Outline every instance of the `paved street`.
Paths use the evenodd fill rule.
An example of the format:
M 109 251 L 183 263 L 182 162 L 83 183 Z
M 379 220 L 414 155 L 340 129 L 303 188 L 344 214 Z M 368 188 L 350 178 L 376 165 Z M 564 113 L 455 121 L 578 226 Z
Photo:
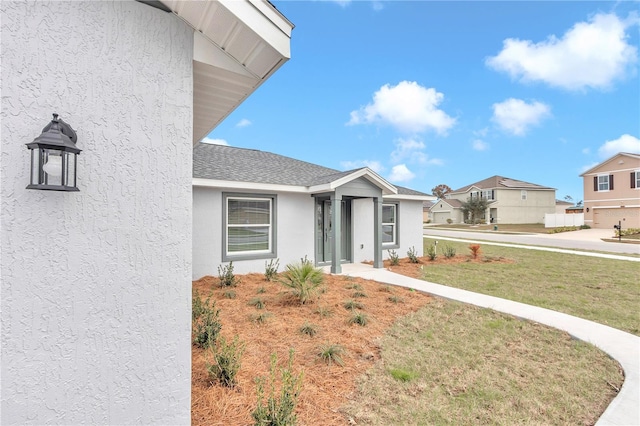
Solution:
M 509 234 L 497 232 L 463 231 L 450 230 L 426 226 L 423 232 L 425 236 L 436 237 L 444 237 L 467 240 L 493 241 L 505 243 L 563 248 L 564 249 L 601 251 L 624 254 L 640 254 L 640 244 L 634 244 L 602 241 L 602 238 L 612 238 L 614 234 L 613 230 L 601 229 L 590 229 L 554 234 Z

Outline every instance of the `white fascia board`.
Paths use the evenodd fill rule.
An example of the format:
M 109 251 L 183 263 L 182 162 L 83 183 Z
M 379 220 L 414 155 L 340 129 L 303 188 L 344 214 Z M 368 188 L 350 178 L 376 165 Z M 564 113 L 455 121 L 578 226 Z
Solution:
M 264 40 L 283 56 L 287 58 L 291 58 L 290 45 L 291 32 L 293 25 L 270 5 L 264 1 L 256 0 L 218 0 L 220 4 L 236 16 Z
M 309 192 L 308 188 L 303 186 L 296 186 L 246 182 L 207 179 L 199 178 L 192 178 L 192 185 L 195 187 L 201 187 L 224 188 L 250 190 L 248 191 L 255 190 L 275 192 L 305 193 Z
M 406 194 L 396 194 L 392 195 L 383 195 L 383 199 L 387 200 L 403 200 L 424 201 L 433 201 L 437 198 L 436 197 L 428 196 L 410 195 Z
M 349 182 L 360 177 L 364 177 L 372 183 L 382 189 L 383 195 L 393 195 L 398 193 L 397 188 L 385 180 L 370 169 L 368 168 L 363 168 L 330 183 L 332 190 Z
M 259 78 L 249 71 L 236 60 L 209 40 L 201 33 L 197 31 L 194 31 L 194 53 L 193 60 L 196 61 L 201 62 L 214 67 L 220 68 L 255 80 L 254 85 L 258 85 Z

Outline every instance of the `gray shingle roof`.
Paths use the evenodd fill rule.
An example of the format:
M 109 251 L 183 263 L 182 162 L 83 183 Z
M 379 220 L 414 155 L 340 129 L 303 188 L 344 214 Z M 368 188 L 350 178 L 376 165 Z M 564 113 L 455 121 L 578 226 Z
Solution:
M 193 149 L 193 177 L 197 178 L 241 182 L 299 186 L 313 186 L 329 183 L 362 169 L 355 169 L 347 171 L 341 171 L 298 160 L 280 155 L 257 150 L 240 148 L 214 144 L 198 143 Z M 395 186 L 398 190 L 398 194 L 423 196 L 428 195 L 405 187 Z
M 451 192 L 454 193 L 467 192 L 472 186 L 481 189 L 555 189 L 553 188 L 547 187 L 514 179 L 498 176 L 494 176 L 483 180 L 463 187 Z

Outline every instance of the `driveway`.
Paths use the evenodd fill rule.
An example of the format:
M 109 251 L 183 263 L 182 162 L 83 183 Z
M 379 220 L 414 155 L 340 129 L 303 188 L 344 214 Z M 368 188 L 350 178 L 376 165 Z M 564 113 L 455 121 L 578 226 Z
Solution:
M 552 247 L 577 250 L 587 250 L 626 254 L 640 254 L 640 244 L 634 244 L 602 241 L 603 238 L 613 238 L 613 230 L 603 229 L 589 229 L 553 234 L 509 234 L 498 231 L 462 231 L 437 228 L 426 226 L 423 231 L 423 235 L 431 237 L 445 237 L 455 239 L 478 241 L 492 241 L 516 244 Z

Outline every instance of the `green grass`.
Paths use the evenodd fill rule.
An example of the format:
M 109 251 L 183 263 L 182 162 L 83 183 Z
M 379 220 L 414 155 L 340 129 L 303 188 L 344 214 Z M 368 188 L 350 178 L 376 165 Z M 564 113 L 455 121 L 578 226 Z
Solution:
M 521 249 L 481 244 L 481 257 L 502 257 L 513 260 L 515 263 L 479 263 L 467 262 L 447 264 L 427 263 L 424 267 L 424 279 L 428 281 L 525 303 L 558 311 L 604 324 L 640 336 L 640 316 L 637 311 L 640 304 L 639 266 L 637 262 L 583 256 L 544 251 Z M 460 253 L 468 253 L 468 243 L 447 242 Z M 425 246 L 432 243 L 429 238 L 425 238 Z
M 397 321 L 381 340 L 382 360 L 358 380 L 356 394 L 343 409 L 347 417 L 354 420 L 354 424 L 383 425 L 561 424 L 594 424 L 616 393 L 613 388 L 620 388 L 623 378 L 618 364 L 601 351 L 558 330 L 486 309 L 439 299 L 426 307 Z

